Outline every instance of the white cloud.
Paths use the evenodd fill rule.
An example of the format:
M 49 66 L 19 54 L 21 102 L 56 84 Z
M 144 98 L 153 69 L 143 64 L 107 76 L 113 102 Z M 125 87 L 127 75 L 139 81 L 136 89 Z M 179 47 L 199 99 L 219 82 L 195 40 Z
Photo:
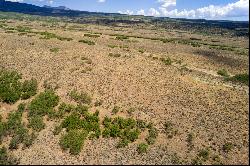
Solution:
M 142 9 L 138 11 L 137 10 L 137 15 L 145 15 L 145 11 Z
M 98 0 L 99 3 L 103 3 L 107 1 L 105 0 Z
M 129 10 L 125 10 L 127 11 L 122 12 L 124 11 L 118 11 L 118 13 L 122 14 L 133 15 L 134 12 Z
M 160 16 L 160 12 L 159 12 L 155 9 L 154 8 L 150 8 L 147 15 L 152 16 Z
M 162 3 L 161 7 L 166 8 L 168 8 L 172 6 L 176 6 L 176 0 L 158 0 L 159 3 Z
M 159 10 L 161 11 L 161 15 L 170 17 L 174 17 L 193 18 L 197 18 L 216 19 L 222 19 L 236 17 L 248 17 L 249 15 L 249 0 L 239 0 L 239 1 L 222 6 L 218 6 L 212 5 L 205 7 L 200 8 L 192 10 L 185 10 L 179 11 L 176 9 L 172 10 L 168 10 L 168 9 L 164 7 L 160 7 Z

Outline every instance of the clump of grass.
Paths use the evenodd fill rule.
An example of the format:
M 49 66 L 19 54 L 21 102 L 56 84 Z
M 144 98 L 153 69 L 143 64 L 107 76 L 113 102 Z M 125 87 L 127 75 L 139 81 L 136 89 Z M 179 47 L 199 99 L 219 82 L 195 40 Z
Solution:
M 199 157 L 201 157 L 203 161 L 205 161 L 209 159 L 209 157 L 210 153 L 208 148 L 204 149 L 203 149 L 199 151 L 198 156 Z
M 226 78 L 227 81 L 238 82 L 246 85 L 249 86 L 249 74 L 238 74 L 232 77 Z
M 145 51 L 146 50 L 140 49 L 139 52 L 143 54 Z
M 34 79 L 32 79 L 29 81 L 26 80 L 26 82 L 25 80 L 22 86 L 22 90 L 21 99 L 28 99 L 33 96 L 36 95 L 37 91 L 38 84 L 36 80 Z
M 1 147 L 3 148 L 0 148 L 0 165 L 15 165 L 19 164 L 19 161 L 15 158 L 7 153 L 7 149 L 5 147 Z
M 187 137 L 187 141 L 189 149 L 192 149 L 194 146 L 193 142 L 194 138 L 194 134 L 193 133 L 189 133 Z
M 234 145 L 232 143 L 228 142 L 224 144 L 222 150 L 223 148 L 223 151 L 227 153 L 233 149 Z
M 31 145 L 35 138 L 34 138 L 33 134 L 29 135 L 27 127 L 26 129 L 23 123 L 22 125 L 22 115 L 23 111 L 19 110 L 17 111 L 12 112 L 8 115 L 7 122 L 5 123 L 0 122 L 0 126 L 3 125 L 3 127 L 1 130 L 0 134 L 1 137 L 10 135 L 12 138 L 10 142 L 9 148 L 12 149 L 17 149 L 19 144 L 23 143 L 25 148 Z
M 78 103 L 83 104 L 87 104 L 87 105 L 91 104 L 92 99 L 87 93 L 83 92 L 78 93 L 76 90 L 72 90 L 74 91 L 71 91 L 69 95 L 72 99 Z
M 173 138 L 178 132 L 178 131 L 174 126 L 172 122 L 167 122 L 164 124 L 165 132 L 168 138 Z
M 108 45 L 108 47 L 113 48 L 119 47 L 115 45 Z
M 148 149 L 148 144 L 142 143 L 138 145 L 137 150 L 137 151 L 139 154 L 146 153 Z
M 84 36 L 89 37 L 95 38 L 99 38 L 101 36 L 97 34 L 84 34 Z
M 45 123 L 43 122 L 43 118 L 40 116 L 34 116 L 30 118 L 29 121 L 28 127 L 29 127 L 38 132 L 39 132 L 43 129 L 45 128 Z
M 64 135 L 63 136 L 60 140 L 60 146 L 65 150 L 69 149 L 71 151 L 69 151 L 72 155 L 76 155 L 80 153 L 87 135 L 86 131 L 80 130 L 70 130 L 69 132 Z
M 33 79 L 29 81 L 24 81 L 24 83 L 20 82 L 21 77 L 22 79 L 21 75 L 14 71 L 6 71 L 0 70 L 0 100 L 7 103 L 14 103 L 20 99 L 20 98 L 25 99 L 27 99 L 36 94 L 37 88 L 37 84 L 36 80 Z
M 57 125 L 53 131 L 53 134 L 56 135 L 57 135 L 61 132 L 63 128 L 62 129 L 62 125 L 59 125 L 58 127 Z
M 172 64 L 172 60 L 168 57 L 166 58 L 161 58 L 161 61 L 166 65 L 171 65 Z
M 88 40 L 79 40 L 79 42 L 88 44 L 89 45 L 95 45 L 95 42 Z
M 136 108 L 129 108 L 127 111 L 128 114 L 130 115 L 137 110 L 134 109 Z
M 59 48 L 51 48 L 50 51 L 54 53 L 55 53 L 59 52 Z
M 124 35 L 120 35 L 116 36 L 116 39 L 119 40 L 124 40 L 129 39 L 129 37 Z
M 149 130 L 148 131 L 149 133 L 148 137 L 146 139 L 147 143 L 150 145 L 154 144 L 158 135 L 158 132 L 156 128 L 154 128 L 151 124 L 148 126 Z
M 103 103 L 103 101 L 102 100 L 98 100 L 94 103 L 95 107 L 101 106 Z
M 92 64 L 92 60 L 88 58 L 84 57 L 82 57 L 81 60 L 85 62 L 83 63 Z
M 120 111 L 120 107 L 116 106 L 114 106 L 114 108 L 112 110 L 112 114 L 116 114 Z
M 121 57 L 121 54 L 117 53 L 116 53 L 109 53 L 109 56 L 112 57 L 118 57 L 116 58 Z
M 217 74 L 222 76 L 225 77 L 229 77 L 229 76 L 228 72 L 224 69 L 220 70 L 217 72 Z

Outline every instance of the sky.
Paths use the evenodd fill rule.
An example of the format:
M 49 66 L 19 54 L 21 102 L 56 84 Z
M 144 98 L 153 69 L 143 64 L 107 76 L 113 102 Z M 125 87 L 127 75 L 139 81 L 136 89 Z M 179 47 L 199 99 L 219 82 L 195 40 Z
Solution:
M 77 10 L 97 12 L 104 12 L 119 13 L 133 15 L 142 15 L 160 17 L 184 18 L 195 19 L 225 20 L 249 21 L 249 0 L 7 0 L 10 1 L 21 2 L 33 4 L 41 6 L 45 5 L 56 6 L 65 6 L 71 9 Z

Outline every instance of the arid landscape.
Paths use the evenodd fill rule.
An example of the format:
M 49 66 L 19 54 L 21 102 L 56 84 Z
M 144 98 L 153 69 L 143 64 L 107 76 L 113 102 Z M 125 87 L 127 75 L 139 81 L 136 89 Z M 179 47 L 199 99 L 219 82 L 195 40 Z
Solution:
M 47 19 L 35 19 L 31 16 L 20 14 L 21 19 L 17 19 L 13 14 L 0 12 L 0 25 L 0 136 L 1 142 L 0 156 L 1 164 L 136 164 L 175 164 L 249 164 L 249 69 L 249 36 L 239 36 L 228 34 L 221 35 L 214 33 L 207 34 L 178 29 L 158 27 L 153 24 L 138 23 L 134 24 L 120 23 L 109 25 L 90 23 L 80 23 Z

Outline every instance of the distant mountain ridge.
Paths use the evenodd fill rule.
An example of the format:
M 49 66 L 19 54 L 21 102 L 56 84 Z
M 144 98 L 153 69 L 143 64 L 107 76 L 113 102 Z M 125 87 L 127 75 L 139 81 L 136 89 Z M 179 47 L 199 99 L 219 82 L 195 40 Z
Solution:
M 100 15 L 104 15 L 106 16 L 115 14 L 113 13 L 102 13 L 92 12 L 82 11 L 72 10 L 64 6 L 54 7 L 46 6 L 42 7 L 30 4 L 15 2 L 0 0 L 0 11 L 7 12 L 17 12 L 27 14 L 37 15 L 46 16 L 64 16 L 75 17 L 88 14 Z M 116 15 L 120 15 L 121 14 L 116 13 Z
M 249 37 L 249 21 L 238 21 L 216 20 L 194 19 L 177 18 L 159 17 L 146 16 L 132 15 L 121 14 L 117 13 L 112 13 L 92 12 L 84 11 L 72 10 L 64 6 L 55 7 L 47 6 L 42 7 L 30 4 L 0 0 L 0 12 L 13 12 L 26 14 L 43 16 L 62 17 L 66 17 L 70 18 L 71 22 L 84 23 L 90 23 L 106 25 L 118 25 L 118 23 L 132 24 L 149 23 L 158 27 L 169 29 L 174 29 L 188 31 L 193 31 L 208 34 L 212 33 L 221 34 L 227 34 L 229 30 L 234 36 L 240 36 Z

